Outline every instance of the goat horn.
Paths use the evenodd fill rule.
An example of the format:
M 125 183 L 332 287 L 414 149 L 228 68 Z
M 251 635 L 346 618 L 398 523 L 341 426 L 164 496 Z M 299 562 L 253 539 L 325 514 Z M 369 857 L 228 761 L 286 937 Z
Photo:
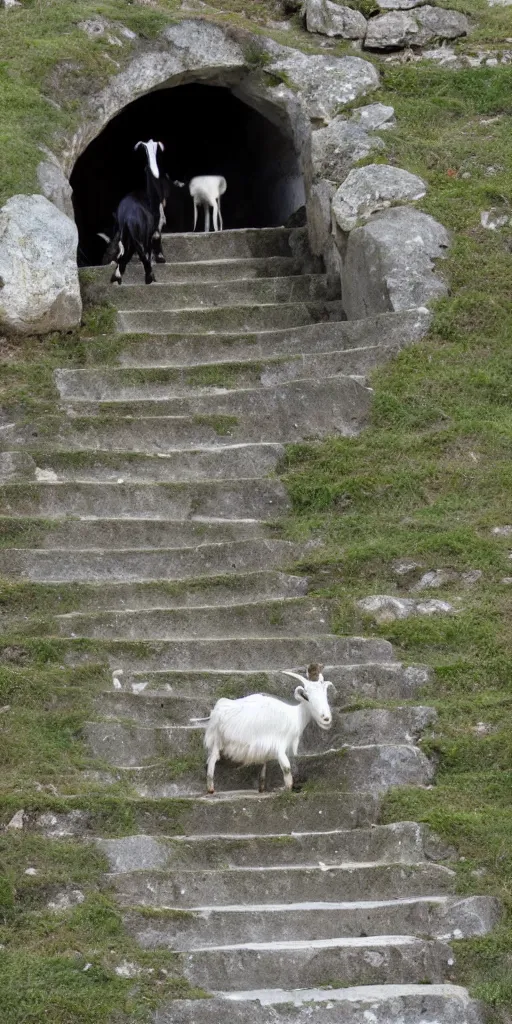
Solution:
M 308 680 L 306 678 L 299 674 L 289 670 L 282 670 L 282 674 L 285 674 L 298 680 L 303 684 L 307 684 Z

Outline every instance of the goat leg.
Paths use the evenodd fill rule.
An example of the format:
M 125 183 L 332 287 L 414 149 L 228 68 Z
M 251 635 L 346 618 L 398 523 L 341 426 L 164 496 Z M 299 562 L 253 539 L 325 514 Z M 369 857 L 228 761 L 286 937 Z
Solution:
M 260 769 L 259 780 L 259 792 L 261 793 L 266 792 L 266 770 L 267 766 L 265 761 Z
M 293 787 L 293 777 L 292 777 L 290 761 L 286 755 L 281 755 L 279 758 L 279 762 L 281 769 L 283 773 L 285 788 L 286 790 L 291 791 Z

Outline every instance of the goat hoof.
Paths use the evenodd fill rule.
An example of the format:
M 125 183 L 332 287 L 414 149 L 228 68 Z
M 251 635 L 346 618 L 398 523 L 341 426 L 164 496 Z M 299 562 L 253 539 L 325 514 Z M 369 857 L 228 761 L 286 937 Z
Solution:
M 158 254 L 156 257 L 156 262 L 162 264 L 166 262 L 166 259 L 164 255 L 162 254 Z
M 156 277 L 155 279 L 154 275 L 150 275 L 152 276 L 146 278 L 145 281 L 146 285 L 149 285 L 156 282 Z

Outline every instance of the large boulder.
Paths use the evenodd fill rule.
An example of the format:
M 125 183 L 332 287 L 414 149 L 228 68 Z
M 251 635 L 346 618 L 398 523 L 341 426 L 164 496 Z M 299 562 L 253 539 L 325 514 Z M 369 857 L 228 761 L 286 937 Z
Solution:
M 467 34 L 469 30 L 469 23 L 465 15 L 452 11 L 426 5 L 413 11 L 393 10 L 369 21 L 364 44 L 366 48 L 381 50 L 397 49 L 412 46 L 422 46 L 437 39 L 453 39 Z
M 337 224 L 342 231 L 351 231 L 360 222 L 375 212 L 390 206 L 392 202 L 414 201 L 423 197 L 426 192 L 426 186 L 422 179 L 406 170 L 383 164 L 373 164 L 351 170 L 334 196 L 332 207 Z
M 450 239 L 447 230 L 430 216 L 411 207 L 395 207 L 373 216 L 368 223 L 350 232 L 343 263 L 342 288 L 345 309 L 348 319 L 359 319 L 390 311 L 395 312 L 413 308 L 424 307 L 432 300 L 447 293 L 447 285 L 435 272 L 433 260 L 445 256 Z
M 330 37 L 338 36 L 343 38 L 359 40 L 364 38 L 366 31 L 366 20 L 361 13 L 351 8 L 334 3 L 329 0 L 307 0 L 306 7 L 306 26 L 308 31 L 323 34 Z
M 307 54 L 289 48 L 279 47 L 280 52 L 267 67 L 268 72 L 281 72 L 291 87 L 299 93 L 310 118 L 314 121 L 326 124 L 337 114 L 339 108 L 348 104 L 379 86 L 379 72 L 370 62 L 355 56 L 338 57 L 319 54 Z M 266 40 L 267 48 L 271 53 L 271 48 Z
M 42 195 L 18 195 L 11 198 L 0 211 L 0 328 L 14 334 L 44 333 L 55 330 L 69 330 L 80 322 L 82 308 L 76 256 L 78 238 L 75 223 Z
M 338 116 L 332 120 L 328 126 L 313 132 L 312 137 L 312 165 L 314 178 L 327 179 L 338 183 L 343 181 L 355 163 L 366 157 L 373 151 L 384 148 L 384 142 L 377 136 L 368 134 L 366 130 L 359 124 L 347 121 L 343 116 Z

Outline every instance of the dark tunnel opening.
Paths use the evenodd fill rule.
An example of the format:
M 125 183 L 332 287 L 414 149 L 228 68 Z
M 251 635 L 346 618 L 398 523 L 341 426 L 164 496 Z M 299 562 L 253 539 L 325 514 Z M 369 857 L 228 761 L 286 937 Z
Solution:
M 290 215 L 304 203 L 304 185 L 292 139 L 265 117 L 233 95 L 227 87 L 191 84 L 152 92 L 126 106 L 90 144 L 77 161 L 71 177 L 75 215 L 79 236 L 79 265 L 94 265 L 100 263 L 105 245 L 96 232 L 112 233 L 113 213 L 122 197 L 143 184 L 143 162 L 134 148 L 137 141 L 152 138 L 163 141 L 165 148 L 161 163 L 172 179 L 187 181 L 198 174 L 221 174 L 226 178 L 228 187 L 222 201 L 224 228 L 266 227 L 284 224 Z M 191 231 L 193 226 L 193 207 L 188 188 L 176 190 L 169 208 L 166 231 L 174 232 Z

